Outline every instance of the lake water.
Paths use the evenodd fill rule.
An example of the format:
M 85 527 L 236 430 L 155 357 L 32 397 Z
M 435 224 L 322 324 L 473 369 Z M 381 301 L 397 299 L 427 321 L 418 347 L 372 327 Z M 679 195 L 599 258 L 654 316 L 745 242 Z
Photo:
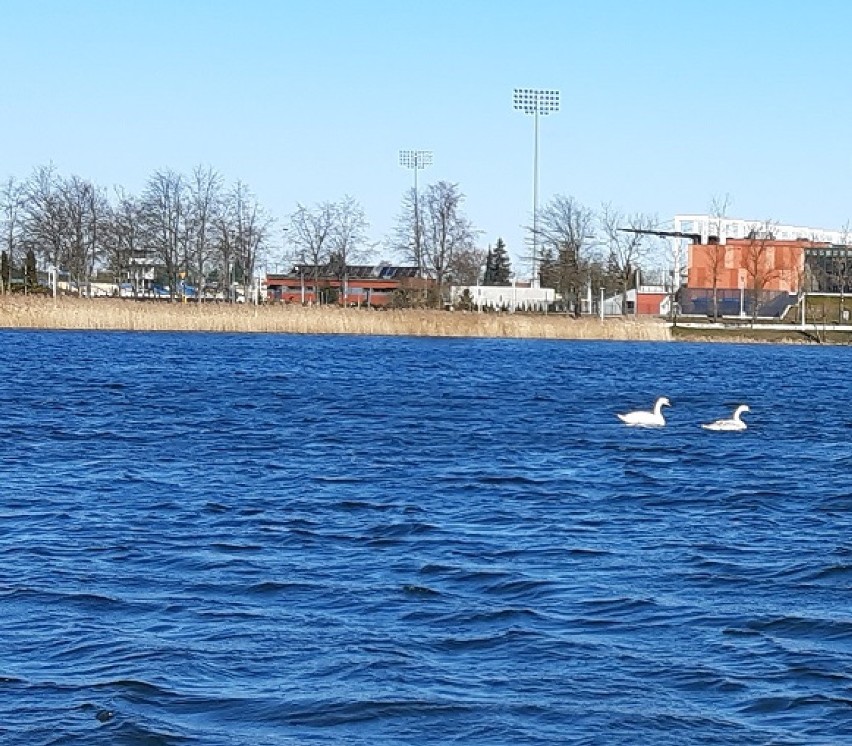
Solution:
M 788 346 L 2 331 L 0 509 L 0 742 L 6 744 L 803 744 L 852 743 L 852 349 Z M 614 413 L 648 406 L 662 393 L 673 401 L 665 430 L 628 429 Z M 751 406 L 746 433 L 707 433 L 698 424 L 726 415 L 741 401 Z

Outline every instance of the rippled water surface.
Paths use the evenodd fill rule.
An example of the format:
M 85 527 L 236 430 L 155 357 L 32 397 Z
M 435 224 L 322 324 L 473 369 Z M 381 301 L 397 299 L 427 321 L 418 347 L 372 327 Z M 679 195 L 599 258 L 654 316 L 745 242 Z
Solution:
M 12 744 L 846 744 L 852 742 L 852 383 L 852 350 L 846 348 L 326 337 L 2 332 L 0 533 L 0 742 Z M 625 429 L 614 413 L 648 405 L 662 393 L 674 403 L 665 430 Z M 741 400 L 752 406 L 745 433 L 709 433 L 697 424 L 726 415 Z

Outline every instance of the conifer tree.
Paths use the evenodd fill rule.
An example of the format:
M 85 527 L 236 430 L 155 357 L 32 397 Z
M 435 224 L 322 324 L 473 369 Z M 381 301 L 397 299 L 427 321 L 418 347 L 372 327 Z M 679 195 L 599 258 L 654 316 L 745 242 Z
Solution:
M 11 291 L 9 279 L 10 276 L 9 271 L 9 260 L 7 252 L 3 251 L 0 255 L 0 293 L 6 293 Z
M 511 274 L 511 262 L 507 252 L 505 244 L 502 238 L 498 238 L 492 257 L 492 285 L 508 285 Z
M 36 260 L 34 251 L 29 249 L 26 254 L 24 277 L 26 290 L 31 291 L 35 289 L 37 285 L 37 281 Z
M 485 269 L 484 273 L 483 282 L 485 286 L 493 285 L 493 255 L 490 244 L 488 250 L 486 257 Z

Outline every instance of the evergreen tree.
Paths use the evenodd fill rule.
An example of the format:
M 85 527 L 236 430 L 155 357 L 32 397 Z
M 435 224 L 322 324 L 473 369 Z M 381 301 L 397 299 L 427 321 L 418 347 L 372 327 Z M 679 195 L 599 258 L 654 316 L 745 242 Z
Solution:
M 511 262 L 507 252 L 505 244 L 502 238 L 498 238 L 492 257 L 492 285 L 509 285 L 509 279 L 511 275 Z
M 25 288 L 27 292 L 34 290 L 37 285 L 37 281 L 36 260 L 34 251 L 30 248 L 26 254 L 24 273 Z
M 3 251 L 0 255 L 0 292 L 6 293 L 11 291 L 10 284 L 9 261 L 7 252 Z
M 493 279 L 493 254 L 490 245 L 489 246 L 486 258 L 485 270 L 483 280 L 483 285 L 488 286 L 494 284 Z

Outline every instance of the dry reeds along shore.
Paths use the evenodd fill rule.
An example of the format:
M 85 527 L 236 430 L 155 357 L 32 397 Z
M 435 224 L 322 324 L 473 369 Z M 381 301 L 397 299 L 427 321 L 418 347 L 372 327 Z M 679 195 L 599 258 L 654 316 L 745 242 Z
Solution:
M 669 327 L 657 320 L 574 318 L 554 314 L 546 315 L 504 314 L 427 310 L 373 310 L 283 305 L 211 304 L 149 302 L 115 299 L 86 299 L 7 296 L 0 299 L 0 328 L 161 331 L 245 332 L 308 334 L 406 335 L 410 336 L 638 340 L 667 340 L 671 338 Z

